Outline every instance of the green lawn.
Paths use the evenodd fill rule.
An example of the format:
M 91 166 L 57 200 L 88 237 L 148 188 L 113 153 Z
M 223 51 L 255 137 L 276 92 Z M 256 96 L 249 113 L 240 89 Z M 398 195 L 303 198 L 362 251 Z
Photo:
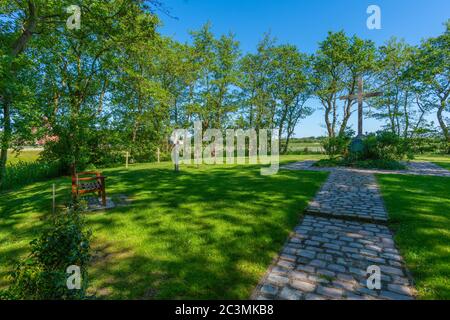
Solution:
M 37 160 L 38 159 L 41 152 L 40 150 L 23 150 L 18 153 L 14 152 L 10 149 L 8 152 L 8 164 L 12 164 L 16 163 L 20 161 L 25 162 L 33 162 Z
M 326 178 L 326 173 L 282 170 L 275 176 L 260 176 L 259 166 L 207 166 L 183 168 L 182 172 L 175 174 L 170 163 L 134 165 L 127 170 L 123 168 L 104 170 L 107 180 L 107 190 L 110 196 L 125 194 L 134 200 L 130 206 L 103 212 L 87 214 L 88 223 L 94 234 L 95 259 L 89 271 L 92 291 L 99 297 L 124 299 L 183 298 L 201 299 L 205 298 L 244 299 L 248 297 L 285 241 L 289 233 L 298 222 L 304 207 Z M 27 253 L 29 241 L 38 235 L 46 217 L 50 212 L 52 182 L 57 185 L 58 203 L 68 196 L 69 178 L 61 178 L 49 181 L 37 183 L 0 195 L 0 287 L 7 284 L 6 275 L 15 260 Z M 283 163 L 312 157 L 282 157 Z
M 390 217 L 390 225 L 395 233 L 395 240 L 406 261 L 408 267 L 414 276 L 420 299 L 450 299 L 450 179 L 439 177 L 406 176 L 394 175 L 378 175 L 378 180 L 381 184 L 381 189 Z M 436 163 L 444 163 L 440 157 Z

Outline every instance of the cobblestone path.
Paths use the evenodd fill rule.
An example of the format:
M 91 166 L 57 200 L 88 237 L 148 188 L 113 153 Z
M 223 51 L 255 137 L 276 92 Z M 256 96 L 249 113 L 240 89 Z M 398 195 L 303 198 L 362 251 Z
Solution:
M 413 289 L 405 271 L 401 257 L 395 246 L 391 233 L 386 226 L 367 223 L 317 217 L 307 215 L 291 237 L 276 261 L 255 291 L 253 298 L 258 299 L 308 300 L 339 299 L 363 300 L 370 299 L 385 299 L 406 300 L 413 299 Z M 377 265 L 381 271 L 381 282 L 382 286 L 380 290 L 370 290 L 367 286 L 367 267 Z
M 313 160 L 286 165 L 285 169 L 298 170 L 331 171 L 330 176 L 307 208 L 305 217 L 299 226 L 297 226 L 284 248 L 253 293 L 252 298 L 257 299 L 309 300 L 332 299 L 383 299 L 406 300 L 414 299 L 414 290 L 412 280 L 395 245 L 391 231 L 385 225 L 388 217 L 373 173 L 388 173 L 380 170 L 360 170 L 348 168 L 312 168 Z M 450 176 L 450 172 L 433 164 L 419 163 L 411 163 L 407 170 L 389 173 L 430 175 L 439 176 Z M 368 289 L 369 267 L 379 267 L 381 274 L 381 289 Z
M 357 218 L 369 221 L 376 221 L 387 222 L 387 214 L 374 176 L 369 173 L 354 172 L 346 170 L 335 170 L 330 175 L 326 182 L 310 204 L 307 209 L 308 213 L 322 214 L 339 217 Z

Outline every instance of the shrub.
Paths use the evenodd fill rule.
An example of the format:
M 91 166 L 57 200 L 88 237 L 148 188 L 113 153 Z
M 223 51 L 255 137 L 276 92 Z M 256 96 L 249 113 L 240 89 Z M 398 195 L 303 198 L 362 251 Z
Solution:
M 377 159 L 379 160 L 363 160 L 357 161 L 354 163 L 352 163 L 352 166 L 359 168 L 368 169 L 373 169 L 392 170 L 404 170 L 408 168 L 403 164 L 397 161 L 393 160 L 383 160 Z
M 322 145 L 324 149 L 326 154 L 331 158 L 333 158 L 339 155 L 343 155 L 346 154 L 346 150 L 347 150 L 350 143 L 351 139 L 349 136 L 345 135 L 345 136 L 330 137 L 325 139 L 322 143 Z
M 82 299 L 86 297 L 86 290 L 88 285 L 87 276 L 87 266 L 90 259 L 90 242 L 91 232 L 86 230 L 79 209 L 75 206 L 62 213 L 59 213 L 51 219 L 50 227 L 43 232 L 42 236 L 31 242 L 31 253 L 26 259 L 18 264 L 10 275 L 12 283 L 8 289 L 0 294 L 0 298 L 5 299 L 49 300 L 62 299 Z M 71 275 L 66 273 L 67 267 L 72 265 L 79 266 L 81 274 L 81 289 L 67 289 L 67 278 Z
M 355 151 L 350 149 L 345 159 L 350 162 L 366 160 L 396 161 L 404 159 L 405 157 L 412 158 L 412 150 L 410 147 L 410 141 L 406 139 L 398 137 L 397 135 L 388 131 L 379 131 L 379 132 L 370 134 L 361 140 L 362 144 L 361 150 Z
M 0 190 L 7 190 L 15 187 L 24 185 L 45 179 L 56 177 L 62 175 L 62 168 L 59 161 L 46 162 L 42 161 L 30 162 L 21 162 L 14 164 L 7 165 L 5 178 L 3 184 L 0 185 Z

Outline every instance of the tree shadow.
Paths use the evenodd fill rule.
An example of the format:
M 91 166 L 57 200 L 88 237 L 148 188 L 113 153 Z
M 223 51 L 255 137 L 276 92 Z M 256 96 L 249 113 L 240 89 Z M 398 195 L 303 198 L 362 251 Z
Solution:
M 103 171 L 107 178 L 107 192 L 110 197 L 124 193 L 133 200 L 129 205 L 102 212 L 96 212 L 86 215 L 89 227 L 94 230 L 96 256 L 89 271 L 93 291 L 101 298 L 138 299 L 206 299 L 225 299 L 248 298 L 252 290 L 274 257 L 282 247 L 289 233 L 298 222 L 301 213 L 327 176 L 324 172 L 281 171 L 275 176 L 261 177 L 258 166 L 206 166 L 186 168 L 176 174 L 169 165 L 155 168 L 143 165 L 126 170 L 119 168 Z M 39 186 L 31 186 L 14 200 L 6 199 L 9 205 L 15 205 L 19 215 L 10 209 L 5 216 L 12 220 L 5 226 L 10 229 L 21 223 L 28 210 L 39 212 L 44 209 L 47 202 L 39 198 Z M 28 223 L 25 229 L 34 229 Z

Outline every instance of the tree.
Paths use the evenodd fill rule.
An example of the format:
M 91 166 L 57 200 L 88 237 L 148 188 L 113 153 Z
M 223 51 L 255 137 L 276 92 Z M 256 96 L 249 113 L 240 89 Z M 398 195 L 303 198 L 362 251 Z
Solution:
M 273 53 L 274 57 L 272 60 L 273 64 L 272 83 L 270 90 L 276 105 L 275 118 L 276 127 L 279 129 L 279 141 L 282 141 L 283 134 L 285 134 L 282 153 L 286 153 L 288 150 L 289 142 L 299 121 L 312 113 L 312 109 L 305 105 L 311 94 L 309 84 L 309 60 L 307 56 L 300 53 L 296 47 L 292 45 L 281 45 L 273 48 Z
M 169 111 L 172 103 L 176 103 L 170 91 L 173 87 L 166 69 L 167 65 L 166 60 L 167 56 L 171 50 L 165 43 L 164 39 L 157 36 L 153 40 L 135 45 L 131 45 L 123 55 L 122 62 L 118 68 L 114 83 L 113 100 L 114 109 L 113 125 L 116 132 L 120 132 L 123 150 L 131 151 L 133 159 L 141 161 L 153 159 L 159 144 L 170 134 L 166 130 L 170 128 L 170 116 Z
M 124 63 L 125 53 L 130 47 L 137 47 L 145 44 L 154 37 L 154 29 L 158 19 L 146 10 L 146 4 L 142 1 L 123 1 L 120 6 L 113 2 L 99 2 L 94 5 L 85 6 L 81 7 L 83 13 L 80 30 L 67 30 L 64 25 L 54 29 L 48 36 L 45 43 L 41 42 L 36 43 L 36 57 L 41 63 L 43 88 L 54 87 L 54 96 L 59 98 L 43 104 L 46 112 L 51 110 L 52 114 L 46 114 L 52 134 L 59 139 L 45 145 L 45 155 L 47 159 L 60 159 L 66 168 L 73 165 L 82 167 L 88 163 L 95 161 L 97 151 L 102 143 L 101 137 L 97 133 L 108 123 L 107 116 L 109 110 L 105 106 L 109 104 L 112 83 L 111 78 L 117 66 Z M 54 41 L 49 44 L 48 39 Z
M 378 62 L 379 66 L 374 81 L 376 86 L 383 89 L 383 96 L 373 99 L 370 105 L 375 111 L 371 114 L 375 118 L 386 122 L 386 128 L 399 137 L 408 138 L 412 138 L 425 121 L 425 116 L 428 111 L 427 105 L 422 103 L 420 97 L 420 93 L 414 85 L 414 80 L 409 71 L 412 66 L 412 58 L 416 49 L 402 41 L 392 38 L 384 45 L 379 48 L 378 53 Z
M 203 129 L 212 128 L 216 128 L 221 129 L 226 127 L 229 114 L 237 109 L 236 101 L 237 97 L 238 70 L 237 65 L 240 55 L 239 45 L 232 34 L 222 36 L 216 40 L 210 29 L 210 24 L 206 24 L 201 30 L 191 33 L 193 38 L 192 55 L 190 62 L 196 71 L 196 78 L 192 88 L 193 99 L 187 107 L 189 113 L 193 115 L 202 122 Z
M 450 152 L 450 141 L 449 122 L 445 117 L 445 113 L 449 111 L 450 83 L 450 20 L 446 22 L 446 29 L 444 33 L 437 37 L 428 39 L 421 44 L 419 51 L 414 57 L 414 67 L 411 72 L 415 77 L 422 92 L 422 97 L 425 102 L 433 107 L 436 111 L 436 115 L 445 141 L 447 145 L 447 152 Z
M 29 64 L 28 58 L 24 56 L 24 52 L 32 39 L 38 35 L 44 35 L 62 18 L 65 1 L 50 1 L 38 0 L 16 1 L 0 0 L 0 11 L 3 15 L 0 19 L 0 29 L 1 33 L 0 50 L 1 56 L 0 67 L 2 78 L 0 82 L 0 101 L 2 108 L 1 126 L 2 128 L 0 158 L 0 186 L 3 181 L 6 167 L 7 155 L 8 150 L 11 146 L 11 141 L 13 137 L 14 125 L 13 115 L 18 113 L 23 101 L 24 95 L 17 94 L 27 89 L 21 85 L 21 80 L 26 69 Z
M 355 104 L 355 100 L 345 100 L 343 104 L 339 106 L 338 101 L 340 96 L 348 96 L 356 94 L 358 81 L 358 77 L 366 77 L 372 74 L 375 67 L 375 47 L 373 42 L 363 40 L 355 36 L 350 38 L 342 31 L 335 33 L 329 32 L 328 37 L 319 44 L 319 49 L 314 56 L 313 67 L 313 75 L 314 93 L 321 103 L 324 109 L 325 113 L 324 117 L 327 131 L 330 138 L 337 136 L 343 136 L 348 128 L 348 122 L 353 112 L 352 108 Z
M 251 128 L 255 128 L 257 132 L 262 128 L 273 129 L 275 125 L 274 123 L 275 111 L 275 103 L 274 98 L 270 91 L 273 86 L 273 67 L 274 61 L 273 48 L 275 45 L 275 39 L 273 39 L 267 33 L 258 45 L 256 54 L 248 54 L 241 59 L 240 66 L 241 73 L 240 86 L 241 90 L 240 113 L 240 123 L 241 127 Z

